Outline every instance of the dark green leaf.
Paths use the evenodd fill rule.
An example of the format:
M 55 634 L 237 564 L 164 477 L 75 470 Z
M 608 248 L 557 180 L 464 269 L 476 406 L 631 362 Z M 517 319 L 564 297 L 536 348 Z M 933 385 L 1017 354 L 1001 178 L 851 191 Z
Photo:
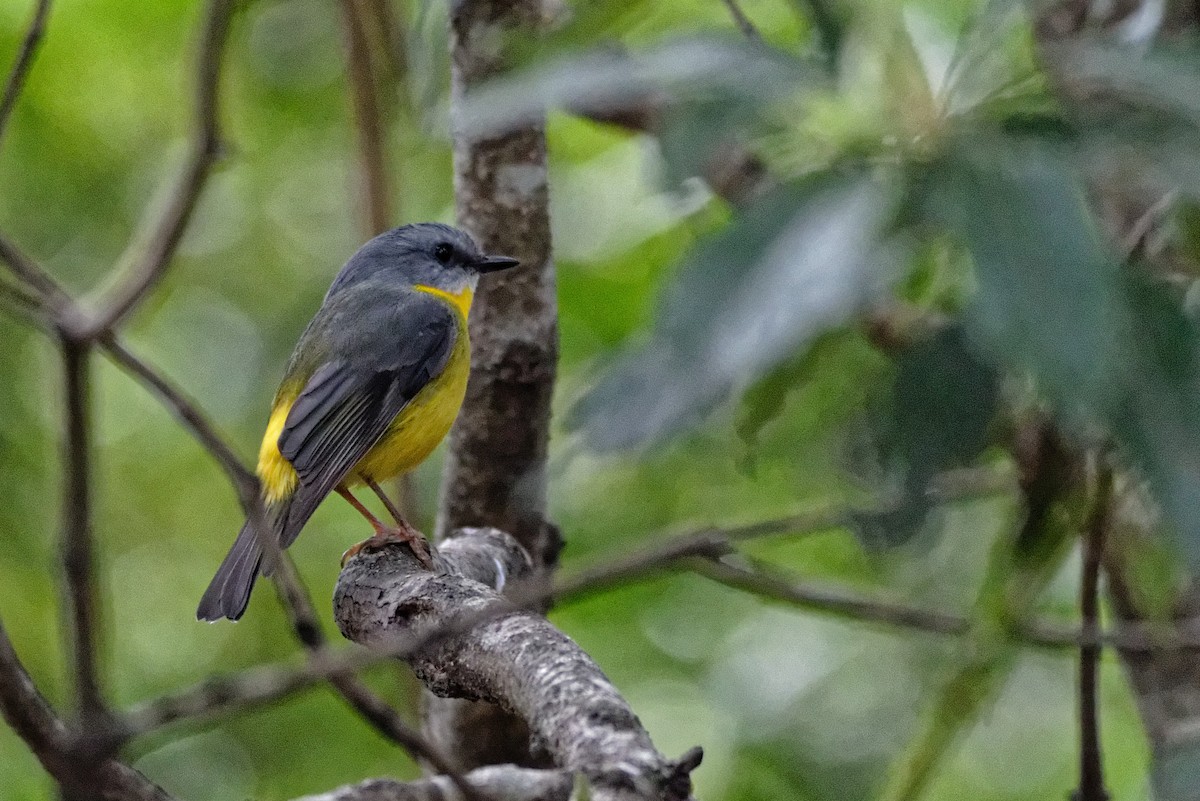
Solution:
M 1134 267 L 1124 267 L 1104 248 L 1087 208 L 1080 180 L 1066 159 L 1044 144 L 1010 141 L 1005 147 L 990 147 L 986 163 L 963 147 L 936 172 L 927 195 L 931 215 L 958 232 L 974 258 L 979 289 L 964 318 L 970 335 L 998 362 L 1032 374 L 1063 420 L 1082 433 L 1106 429 L 1149 481 L 1193 566 L 1200 564 L 1200 340 L 1195 325 L 1184 316 L 1180 302 Z
M 1071 164 L 1050 147 L 1032 141 L 962 143 L 932 175 L 926 198 L 930 217 L 957 232 L 975 260 L 977 291 L 965 314 L 967 330 L 993 358 L 1036 375 L 1053 400 L 1070 414 L 1081 402 L 1093 409 L 1111 408 L 1119 391 L 1109 375 L 1117 355 L 1119 327 L 1127 312 L 1118 288 L 1119 268 L 1104 250 L 1086 207 L 1082 186 Z
M 1175 49 L 1160 47 L 1148 50 L 1128 45 L 1121 46 L 1109 41 L 1073 39 L 1056 42 L 1046 53 L 1056 63 L 1056 69 L 1076 84 L 1087 87 L 1094 101 L 1097 95 L 1190 121 L 1193 125 L 1200 126 L 1200 51 L 1194 46 Z
M 816 68 L 804 62 L 738 39 L 676 39 L 644 52 L 628 54 L 609 50 L 599 50 L 556 59 L 498 79 L 473 91 L 462 105 L 455 121 L 456 129 L 469 136 L 489 136 L 540 119 L 547 109 L 585 110 L 602 116 L 649 105 L 656 113 L 664 107 L 717 101 L 726 103 L 759 105 L 826 81 Z
M 894 545 L 904 543 L 917 532 L 932 507 L 927 491 L 930 481 L 941 472 L 971 463 L 988 444 L 988 431 L 998 406 L 999 378 L 995 368 L 976 354 L 960 327 L 951 327 L 904 349 L 897 359 L 897 368 L 887 405 L 875 418 L 880 457 L 887 472 L 895 479 L 889 483 L 901 489 L 898 505 L 885 512 L 857 515 L 859 536 L 870 545 Z
M 782 187 L 745 210 L 734 223 L 699 249 L 663 301 L 651 339 L 643 348 L 624 357 L 570 413 L 568 427 L 586 428 L 591 446 L 603 450 L 632 446 L 663 437 L 693 423 L 735 388 L 745 387 L 824 332 L 844 322 L 858 310 L 880 277 L 873 268 L 880 258 L 879 238 L 891 211 L 891 193 L 883 184 L 860 172 L 821 175 Z

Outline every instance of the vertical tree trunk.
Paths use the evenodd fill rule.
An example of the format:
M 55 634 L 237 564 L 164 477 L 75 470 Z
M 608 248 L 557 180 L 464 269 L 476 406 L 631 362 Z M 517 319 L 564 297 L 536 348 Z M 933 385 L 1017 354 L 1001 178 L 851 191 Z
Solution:
M 458 222 L 487 252 L 519 258 L 521 267 L 482 279 L 470 317 L 473 367 L 464 407 L 452 431 L 439 508 L 438 536 L 460 526 L 491 525 L 510 532 L 533 556 L 538 568 L 550 568 L 558 549 L 558 532 L 546 519 L 545 471 L 551 402 L 557 355 L 557 315 L 548 212 L 546 145 L 541 124 L 482 139 L 472 138 L 455 123 L 454 140 L 455 191 Z M 535 0 L 463 0 L 451 4 L 452 120 L 469 89 L 503 70 L 506 43 L 512 37 L 534 35 L 540 19 L 540 3 Z M 464 770 L 495 762 L 530 764 L 527 733 L 522 723 L 491 706 L 426 698 L 425 733 Z

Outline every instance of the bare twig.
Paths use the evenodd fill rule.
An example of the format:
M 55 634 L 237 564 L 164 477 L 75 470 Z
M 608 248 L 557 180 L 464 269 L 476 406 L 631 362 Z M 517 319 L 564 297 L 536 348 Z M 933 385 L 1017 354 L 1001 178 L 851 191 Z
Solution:
M 737 0 L 722 0 L 738 28 L 749 39 L 756 42 L 762 42 L 762 36 L 753 23 L 741 8 Z
M 1072 795 L 1073 801 L 1107 801 L 1109 796 L 1104 786 L 1101 740 L 1100 734 L 1098 686 L 1101 650 L 1101 643 L 1095 642 L 1081 645 L 1079 657 L 1079 706 L 1080 762 L 1079 785 Z M 1083 534 L 1084 555 L 1080 593 L 1080 604 L 1083 633 L 1094 638 L 1099 632 L 1099 583 L 1105 538 L 1110 522 L 1113 480 L 1112 469 L 1103 462 L 1099 468 L 1096 494 L 1088 523 Z
M 161 372 L 130 350 L 115 333 L 107 333 L 98 340 L 98 346 L 120 367 L 158 399 L 195 438 L 223 469 L 238 495 L 244 509 L 248 510 L 257 500 L 259 495 L 259 483 L 257 477 L 244 465 L 230 446 L 196 405 L 164 377 Z
M 0 98 L 0 141 L 2 141 L 5 130 L 27 78 L 44 32 L 51 5 L 50 0 L 38 0 L 32 19 L 12 66 L 3 94 Z
M 377 41 L 376 47 L 385 55 L 384 61 L 390 69 L 392 79 L 399 81 L 407 72 L 407 60 L 405 32 L 399 22 L 391 3 L 387 0 L 364 0 L 371 23 L 365 27 Z
M 44 303 L 21 285 L 10 284 L 6 281 L 0 281 L 0 308 L 14 318 L 44 332 L 52 333 L 54 329 L 53 321 L 44 307 Z
M 20 661 L 1 621 L 0 623 L 0 710 L 5 720 L 29 747 L 48 772 L 58 776 L 63 769 L 63 755 L 70 742 L 70 735 L 67 727 L 36 688 Z
M 0 234 L 0 261 L 7 265 L 12 273 L 38 296 L 59 329 L 68 333 L 82 324 L 83 316 L 71 299 L 58 283 L 30 257 L 14 243 Z
M 72 750 L 76 741 L 73 734 L 37 689 L 15 651 L 4 627 L 0 621 L 0 714 L 26 744 L 46 770 L 66 790 L 87 795 L 121 799 L 125 801 L 171 801 L 171 797 L 135 770 L 108 758 L 95 765 L 80 761 Z
M 364 231 L 367 236 L 373 236 L 387 229 L 391 225 L 390 190 L 385 153 L 385 132 L 379 100 L 379 84 L 371 53 L 372 47 L 359 0 L 339 0 L 345 43 L 348 81 L 358 137 L 359 181 L 362 193 L 360 204 L 363 210 Z
M 750 570 L 728 562 L 696 559 L 688 564 L 692 570 L 719 583 L 761 596 L 783 601 L 807 610 L 833 614 L 847 619 L 881 624 L 892 628 L 909 629 L 942 635 L 960 636 L 969 632 L 972 621 L 961 615 L 911 606 L 898 601 L 873 598 L 838 587 L 790 581 L 761 569 Z M 1063 643 L 1053 643 L 1053 647 L 1063 647 Z
M 100 687 L 97 667 L 99 643 L 98 605 L 92 532 L 91 448 L 90 347 L 84 344 L 64 339 L 61 346 L 64 369 L 64 415 L 62 525 L 60 545 L 65 582 L 65 597 L 68 614 L 77 708 L 84 728 L 103 723 L 108 715 Z
M 891 628 L 906 629 L 944 636 L 965 636 L 971 632 L 972 620 L 964 615 L 911 606 L 899 601 L 868 596 L 831 585 L 821 585 L 787 579 L 763 570 L 751 570 L 723 561 L 692 559 L 688 565 L 691 570 L 722 584 L 764 597 L 782 601 L 806 610 L 831 614 L 849 621 L 875 623 Z M 1072 650 L 1079 647 L 1087 635 L 1069 627 L 1040 622 L 1016 622 L 1012 633 L 1013 639 L 1032 646 L 1057 651 Z M 1107 639 L 1098 632 L 1089 635 L 1096 641 Z
M 213 166 L 219 156 L 221 148 L 218 129 L 218 97 L 222 57 L 235 0 L 210 0 L 201 40 L 196 74 L 195 121 L 193 140 L 187 162 L 164 208 L 135 235 L 121 260 L 123 277 L 104 301 L 100 312 L 85 333 L 88 338 L 98 338 L 131 311 L 163 275 L 180 242 Z

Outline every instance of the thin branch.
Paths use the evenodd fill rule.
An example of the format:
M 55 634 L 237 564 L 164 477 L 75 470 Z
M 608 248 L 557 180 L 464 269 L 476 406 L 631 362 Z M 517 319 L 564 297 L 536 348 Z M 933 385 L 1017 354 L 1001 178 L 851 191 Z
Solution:
M 760 33 L 753 23 L 741 8 L 737 0 L 721 0 L 728 10 L 736 25 L 749 40 L 762 43 L 763 39 Z
M 1073 801 L 1108 801 L 1109 796 L 1104 785 L 1099 713 L 1098 687 L 1101 650 L 1101 643 L 1082 644 L 1079 655 L 1079 705 L 1080 761 L 1079 785 L 1072 795 Z M 1080 595 L 1080 604 L 1083 632 L 1093 637 L 1100 632 L 1099 613 L 1099 582 L 1106 534 L 1110 524 L 1110 513 L 1113 494 L 1113 476 L 1111 468 L 1102 463 L 1097 481 L 1097 491 L 1089 521 L 1084 532 L 1084 554 Z
M 124 277 L 108 295 L 100 311 L 85 335 L 93 339 L 100 337 L 131 311 L 163 275 L 180 242 L 221 148 L 218 129 L 218 98 L 222 57 L 235 0 L 210 0 L 201 40 L 196 76 L 194 135 L 188 160 L 164 208 L 134 236 L 120 263 L 127 266 L 120 270 Z
M 14 318 L 32 327 L 51 334 L 54 329 L 53 321 L 44 307 L 42 300 L 20 285 L 11 284 L 6 281 L 0 281 L 0 308 Z
M 98 795 L 130 801 L 172 801 L 170 796 L 139 773 L 125 765 L 109 758 L 95 765 L 81 761 L 73 751 L 75 740 L 73 734 L 38 690 L 19 659 L 3 625 L 0 620 L 0 715 L 26 744 L 48 773 L 67 791 L 81 793 L 90 797 Z
M 137 382 L 141 384 L 169 410 L 223 469 L 238 495 L 244 509 L 248 510 L 259 497 L 259 483 L 254 473 L 247 469 L 232 448 L 200 410 L 198 406 L 150 364 L 129 350 L 117 335 L 111 332 L 102 335 L 97 344 L 113 361 Z
M 368 15 L 373 22 L 366 29 L 372 31 L 377 41 L 376 48 L 385 55 L 384 61 L 390 71 L 390 77 L 393 83 L 400 83 L 407 72 L 406 36 L 397 19 L 391 3 L 387 0 L 365 0 Z
M 90 347 L 84 344 L 64 339 L 61 346 L 64 369 L 64 401 L 63 486 L 60 545 L 71 641 L 70 650 L 74 664 L 74 682 L 78 712 L 85 731 L 107 720 L 107 711 L 102 696 L 97 666 L 99 629 L 98 616 L 99 599 L 96 584 L 92 525 Z
M 28 746 L 49 773 L 56 776 L 63 770 L 63 756 L 70 742 L 70 735 L 66 726 L 35 686 L 15 651 L 1 620 L 0 622 L 0 713 L 15 732 Z
M 695 557 L 715 559 L 733 552 L 735 543 L 751 539 L 793 532 L 808 533 L 834 528 L 846 521 L 845 510 L 819 510 L 814 512 L 784 517 L 731 528 L 707 527 L 669 537 L 660 545 L 650 547 L 596 566 L 579 571 L 550 585 L 538 583 L 516 588 L 509 595 L 517 605 L 531 607 L 551 599 L 560 605 L 583 594 L 669 570 L 683 569 L 685 560 Z
M 911 606 L 898 601 L 874 598 L 833 586 L 790 581 L 761 569 L 750 570 L 727 562 L 697 559 L 688 564 L 691 570 L 716 582 L 763 597 L 784 601 L 806 610 L 832 614 L 849 620 L 881 624 L 891 628 L 910 629 L 939 635 L 960 636 L 970 632 L 971 620 L 961 615 Z M 1073 643 L 1052 643 L 1053 647 L 1070 647 Z
M 649 541 L 663 540 L 660 544 L 576 573 L 558 581 L 549 593 L 559 604 L 572 597 L 667 569 L 679 569 L 682 560 L 692 557 L 716 559 L 733 552 L 736 544 L 744 541 L 789 533 L 808 534 L 848 525 L 855 511 L 845 506 L 829 506 L 815 510 L 737 526 L 706 526 L 679 534 L 646 536 Z M 990 468 L 972 468 L 949 471 L 935 477 L 926 491 L 930 498 L 940 503 L 990 496 L 1015 489 L 1015 482 L 1011 476 Z M 547 600 L 545 585 L 515 591 L 511 596 L 516 603 L 527 605 Z M 877 503 L 873 508 L 884 508 L 885 504 Z
M 42 299 L 31 290 L 20 284 L 14 284 L 5 280 L 0 280 L 0 293 L 15 304 L 20 306 L 30 311 L 44 312 Z
M 43 36 L 51 5 L 50 0 L 37 0 L 32 20 L 16 56 L 2 95 L 0 99 L 0 141 L 2 141 L 5 129 L 21 93 Z
M 59 329 L 68 333 L 81 324 L 83 316 L 69 296 L 55 280 L 30 257 L 21 250 L 15 243 L 0 234 L 0 261 L 7 265 L 14 276 L 35 292 L 47 310 L 53 317 Z
M 359 179 L 362 195 L 360 203 L 363 210 L 364 229 L 367 236 L 379 234 L 391 225 L 390 191 L 385 153 L 385 132 L 379 100 L 379 85 L 371 53 L 371 44 L 366 31 L 366 21 L 361 13 L 360 0 L 339 0 L 345 41 L 347 75 L 358 137 Z

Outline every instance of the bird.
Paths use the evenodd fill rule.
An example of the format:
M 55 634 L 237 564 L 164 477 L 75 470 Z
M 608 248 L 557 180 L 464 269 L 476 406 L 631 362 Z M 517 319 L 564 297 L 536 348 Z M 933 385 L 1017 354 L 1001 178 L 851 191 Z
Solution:
M 424 565 L 431 566 L 427 542 L 404 518 L 379 483 L 410 470 L 426 459 L 448 432 L 462 404 L 471 367 L 467 318 L 480 275 L 518 266 L 516 258 L 486 255 L 467 232 L 438 222 L 403 225 L 375 237 L 358 249 L 338 272 L 320 306 L 297 341 L 273 401 L 257 463 L 265 531 L 257 531 L 250 515 L 198 604 L 197 617 L 201 621 L 238 620 L 246 610 L 257 576 L 272 569 L 271 553 L 264 554 L 263 537 L 273 537 L 281 550 L 290 546 L 324 498 L 336 491 L 370 522 L 375 534 L 343 555 L 343 563 L 362 546 L 387 540 L 407 542 Z M 361 484 L 378 496 L 397 525 L 382 523 L 350 490 Z

